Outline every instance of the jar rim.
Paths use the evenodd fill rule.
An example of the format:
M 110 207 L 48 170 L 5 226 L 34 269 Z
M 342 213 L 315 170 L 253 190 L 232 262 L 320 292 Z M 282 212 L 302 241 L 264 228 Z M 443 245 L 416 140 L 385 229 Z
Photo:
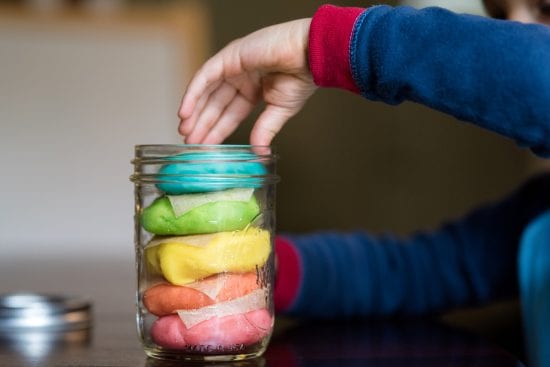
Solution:
M 157 159 L 161 159 L 180 154 L 200 152 L 238 152 L 240 151 L 253 153 L 257 156 L 253 159 L 268 159 L 273 161 L 278 159 L 275 146 L 270 146 L 235 144 L 236 145 L 228 144 L 209 145 L 207 144 L 145 144 L 141 145 L 135 145 L 135 157 L 133 161 L 134 164 L 144 161 L 151 162 Z M 254 160 L 247 157 L 232 157 L 227 160 L 243 160 L 247 161 Z
M 251 148 L 255 147 L 262 148 L 270 148 L 272 149 L 276 147 L 273 145 L 261 145 L 239 144 L 187 144 L 181 143 L 183 144 L 139 144 L 135 145 L 136 149 L 140 148 L 161 147 L 182 147 L 197 148 L 201 147 L 210 148 Z
M 279 176 L 275 173 L 273 165 L 278 158 L 274 146 L 247 145 L 243 144 L 236 145 L 228 144 L 209 145 L 205 144 L 146 144 L 135 146 L 135 156 L 132 162 L 136 169 L 130 180 L 134 182 L 149 183 L 177 183 L 184 179 L 200 179 L 215 185 L 221 182 L 245 183 L 251 180 L 262 184 L 275 183 L 279 181 Z M 272 168 L 260 173 L 256 168 L 249 173 L 240 171 L 208 170 L 201 172 L 193 169 L 202 164 L 211 165 L 226 164 L 241 165 L 264 165 Z M 155 167 L 180 164 L 187 165 L 193 168 L 179 172 L 159 172 Z
M 276 156 L 276 146 L 272 145 L 257 145 L 235 144 L 141 144 L 139 145 L 135 145 L 135 149 L 136 155 L 143 153 L 162 151 L 180 153 L 191 151 L 237 151 L 241 150 L 254 152 L 260 156 Z

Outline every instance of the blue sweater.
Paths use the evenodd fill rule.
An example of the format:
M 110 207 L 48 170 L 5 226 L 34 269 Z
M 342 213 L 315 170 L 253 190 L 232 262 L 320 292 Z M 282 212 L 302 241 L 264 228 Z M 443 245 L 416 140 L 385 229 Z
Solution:
M 321 86 L 344 88 L 359 93 L 369 99 L 396 105 L 405 100 L 418 102 L 511 138 L 542 156 L 550 156 L 550 28 L 542 25 L 529 25 L 468 15 L 458 15 L 436 7 L 418 11 L 408 7 L 375 6 L 366 10 L 323 6 L 314 16 L 310 33 L 310 64 L 315 82 Z M 279 274 L 286 272 L 297 276 L 283 276 L 276 288 L 276 302 L 282 312 L 305 316 L 328 317 L 362 315 L 426 314 L 517 295 L 517 263 L 518 241 L 526 225 L 544 211 L 550 209 L 550 173 L 533 179 L 504 199 L 473 211 L 460 220 L 445 224 L 434 233 L 416 233 L 409 238 L 375 237 L 365 233 L 346 233 L 328 232 L 280 238 L 287 245 L 276 247 L 281 259 L 294 258 L 294 265 L 281 262 Z M 277 288 L 285 288 L 286 299 L 282 303 L 277 301 Z

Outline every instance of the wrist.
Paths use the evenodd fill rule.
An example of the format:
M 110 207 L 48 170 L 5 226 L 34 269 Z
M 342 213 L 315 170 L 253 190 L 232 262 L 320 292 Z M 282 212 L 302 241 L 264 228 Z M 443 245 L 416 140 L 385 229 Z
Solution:
M 323 5 L 317 11 L 312 19 L 309 31 L 308 51 L 308 59 L 310 68 L 315 84 L 322 87 L 334 87 L 349 90 L 355 93 L 360 93 L 352 77 L 349 59 L 350 44 L 356 20 L 365 9 L 361 8 L 342 7 L 338 7 L 330 5 Z

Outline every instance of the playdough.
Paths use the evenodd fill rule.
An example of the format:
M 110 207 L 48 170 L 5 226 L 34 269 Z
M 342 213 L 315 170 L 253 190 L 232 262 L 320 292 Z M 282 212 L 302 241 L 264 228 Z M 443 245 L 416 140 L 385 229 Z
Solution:
M 251 272 L 264 265 L 270 253 L 270 232 L 252 226 L 244 230 L 231 232 L 221 232 L 212 234 L 167 238 L 153 241 L 145 250 L 149 271 L 159 273 L 170 283 L 176 285 L 185 285 L 218 273 L 227 272 Z
M 273 322 L 272 318 L 266 309 L 259 309 L 245 313 L 221 317 L 214 317 L 208 320 L 202 322 L 190 328 L 186 327 L 178 315 L 171 315 L 162 317 L 155 321 L 151 328 L 151 336 L 153 341 L 159 346 L 170 349 L 184 349 L 194 346 L 200 346 L 205 347 L 210 346 L 216 351 L 219 347 L 229 349 L 241 344 L 246 346 L 258 342 L 267 335 L 268 335 L 272 328 Z
M 239 201 L 219 201 L 207 203 L 194 208 L 188 211 L 183 215 L 176 217 L 168 197 L 161 197 L 156 199 L 151 205 L 144 209 L 141 218 L 141 222 L 144 229 L 152 233 L 162 235 L 184 235 L 239 230 L 244 228 L 260 213 L 260 209 L 253 195 L 248 202 Z
M 158 176 L 163 182 L 156 185 L 160 190 L 170 195 L 175 195 L 187 193 L 217 191 L 232 188 L 256 188 L 261 186 L 261 176 L 266 174 L 266 169 L 260 162 L 254 162 L 259 158 L 255 154 L 235 151 L 231 152 L 194 152 L 184 153 L 168 158 L 174 161 L 161 167 L 158 172 Z
M 220 302 L 229 301 L 243 296 L 259 288 L 256 272 L 249 273 L 224 273 L 212 276 L 200 281 L 188 284 L 187 286 L 179 286 L 168 284 L 158 284 L 146 290 L 143 295 L 143 301 L 144 305 L 149 312 L 157 316 L 164 316 L 177 313 L 178 310 L 183 310 L 196 309 L 211 305 Z
M 249 152 L 247 148 L 222 152 L 205 151 L 201 146 L 192 151 L 155 160 L 153 168 L 147 170 L 154 176 L 156 189 L 144 192 L 138 217 L 140 226 L 139 269 L 140 308 L 139 321 L 144 344 L 158 352 L 162 348 L 179 350 L 181 354 L 243 355 L 265 347 L 273 326 L 271 270 L 272 233 L 264 228 L 271 229 L 270 216 L 265 216 L 259 204 L 267 211 L 271 210 L 270 201 L 263 205 L 263 200 L 271 200 L 269 190 L 255 190 L 264 186 L 270 176 L 262 161 L 263 157 Z M 159 163 L 163 166 L 155 173 Z

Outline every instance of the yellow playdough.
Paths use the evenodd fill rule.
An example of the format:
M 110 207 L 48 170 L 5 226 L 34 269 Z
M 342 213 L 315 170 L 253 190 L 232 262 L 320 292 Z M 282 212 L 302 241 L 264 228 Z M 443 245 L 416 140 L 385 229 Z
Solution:
M 270 252 L 270 235 L 268 231 L 258 228 L 250 227 L 242 231 L 224 232 L 202 235 L 166 238 L 153 240 L 145 252 L 150 271 L 161 273 L 167 281 L 175 285 L 184 285 L 217 273 L 228 272 L 249 272 L 265 264 Z

